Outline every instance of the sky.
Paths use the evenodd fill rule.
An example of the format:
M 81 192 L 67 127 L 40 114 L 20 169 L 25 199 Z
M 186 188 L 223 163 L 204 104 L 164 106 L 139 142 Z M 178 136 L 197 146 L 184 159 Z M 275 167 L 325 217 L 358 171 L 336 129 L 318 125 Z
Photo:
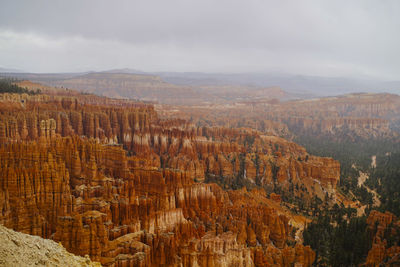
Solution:
M 0 11 L 0 67 L 18 69 L 30 72 L 64 72 L 97 71 L 110 69 L 129 68 L 152 72 L 158 71 L 235 73 L 246 72 L 268 73 L 272 72 L 331 77 L 371 77 L 384 80 L 400 80 L 400 1 L 394 0 L 331 0 L 281 0 L 277 1 L 257 0 L 182 0 L 112 1 L 98 0 L 60 1 L 56 0 L 14 1 L 2 0 Z

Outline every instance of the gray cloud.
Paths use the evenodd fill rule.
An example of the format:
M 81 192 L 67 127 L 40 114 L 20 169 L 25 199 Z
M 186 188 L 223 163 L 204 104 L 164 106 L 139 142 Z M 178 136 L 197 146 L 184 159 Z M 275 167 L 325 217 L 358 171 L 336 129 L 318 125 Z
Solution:
M 0 12 L 0 65 L 39 72 L 95 70 L 128 67 L 152 71 L 254 72 L 268 72 L 273 71 L 326 76 L 371 76 L 384 79 L 400 79 L 400 51 L 400 36 L 397 31 L 400 27 L 400 1 L 357 0 L 353 1 L 337 0 L 333 1 L 322 0 L 308 1 L 216 0 L 122 1 L 87 0 L 83 1 L 2 1 Z

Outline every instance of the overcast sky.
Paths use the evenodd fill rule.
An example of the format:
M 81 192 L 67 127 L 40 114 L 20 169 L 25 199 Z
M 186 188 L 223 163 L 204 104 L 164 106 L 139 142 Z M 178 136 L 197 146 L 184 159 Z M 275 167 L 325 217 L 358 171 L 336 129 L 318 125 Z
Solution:
M 293 1 L 239 0 L 215 0 L 105 1 L 101 0 L 85 1 L 37 1 L 2 1 L 0 5 L 0 67 L 13 68 L 34 72 L 66 72 L 128 68 L 151 71 L 252 72 L 279 72 L 323 76 L 343 76 L 356 77 L 369 76 L 383 79 L 400 80 L 400 1 L 338 0 Z

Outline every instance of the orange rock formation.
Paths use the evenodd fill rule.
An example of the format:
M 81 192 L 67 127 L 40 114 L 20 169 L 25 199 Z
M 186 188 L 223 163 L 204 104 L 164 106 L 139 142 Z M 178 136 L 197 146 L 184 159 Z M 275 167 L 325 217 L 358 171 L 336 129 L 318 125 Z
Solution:
M 373 237 L 373 243 L 372 247 L 368 253 L 366 261 L 365 266 L 396 266 L 396 264 L 392 265 L 391 263 L 392 259 L 394 261 L 400 257 L 400 246 L 396 245 L 389 246 L 385 237 L 385 231 L 389 231 L 390 235 L 394 236 L 396 235 L 400 235 L 400 220 L 396 216 L 389 212 L 382 213 L 375 210 L 372 210 L 367 220 L 368 226 L 371 233 L 376 233 Z
M 224 190 L 218 185 L 201 183 L 209 177 L 234 183 L 239 178 L 255 185 L 286 188 L 296 185 L 304 188 L 302 194 L 305 199 L 316 195 L 334 194 L 340 171 L 339 163 L 329 158 L 321 158 L 309 155 L 304 148 L 278 137 L 265 136 L 256 131 L 219 128 L 195 127 L 181 120 L 160 121 L 152 106 L 125 100 L 114 100 L 88 95 L 82 96 L 40 95 L 34 96 L 3 94 L 0 98 L 0 222 L 6 226 L 22 232 L 38 235 L 61 242 L 68 251 L 81 255 L 89 254 L 91 258 L 107 266 L 272 266 L 311 265 L 316 255 L 311 249 L 300 244 L 288 246 L 294 239 L 289 214 L 279 210 L 279 198 L 274 194 L 271 201 L 263 190 Z M 301 195 L 299 190 L 292 193 Z

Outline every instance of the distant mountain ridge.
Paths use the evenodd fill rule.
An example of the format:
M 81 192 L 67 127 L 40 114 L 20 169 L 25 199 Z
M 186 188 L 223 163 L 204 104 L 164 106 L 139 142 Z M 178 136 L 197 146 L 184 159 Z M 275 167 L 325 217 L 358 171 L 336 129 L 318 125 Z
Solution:
M 51 86 L 73 89 L 84 92 L 115 98 L 127 98 L 160 103 L 165 104 L 189 105 L 208 104 L 224 104 L 245 101 L 276 99 L 281 99 L 288 98 L 288 94 L 279 87 L 266 87 L 236 84 L 216 83 L 209 83 L 186 85 L 168 82 L 162 76 L 145 73 L 135 73 L 135 70 L 125 69 L 118 69 L 102 72 L 96 72 L 73 74 L 3 74 L 3 76 L 14 77 L 21 79 L 25 79 Z
M 372 93 L 382 92 L 400 94 L 400 81 L 381 81 L 365 78 L 327 77 L 282 74 L 276 73 L 243 73 L 233 74 L 189 72 L 144 72 L 139 70 L 126 68 L 106 70 L 101 72 L 63 73 L 36 74 L 32 73 L 11 73 L 3 72 L 0 76 L 13 77 L 42 83 L 53 86 L 66 87 L 116 98 L 130 98 L 169 104 L 229 103 L 233 101 L 249 101 L 261 98 L 269 99 L 276 98 L 281 100 L 298 99 L 306 99 L 318 97 L 335 96 L 344 94 L 361 92 Z M 281 88 L 279 93 L 273 90 L 265 90 L 265 88 Z

